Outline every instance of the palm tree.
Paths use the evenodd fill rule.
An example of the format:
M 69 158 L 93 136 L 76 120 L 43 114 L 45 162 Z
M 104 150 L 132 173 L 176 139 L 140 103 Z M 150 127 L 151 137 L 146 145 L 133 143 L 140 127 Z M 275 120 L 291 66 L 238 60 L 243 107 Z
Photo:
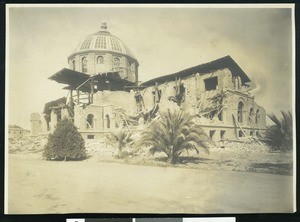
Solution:
M 133 140 L 131 138 L 132 133 L 122 130 L 115 133 L 114 132 L 110 132 L 110 133 L 107 137 L 108 143 L 112 145 L 117 147 L 118 151 L 117 157 L 119 158 L 123 158 L 123 150 L 126 146 L 126 145 L 130 144 Z
M 140 144 L 143 145 L 150 146 L 150 153 L 154 154 L 157 152 L 164 152 L 167 156 L 167 162 L 174 164 L 179 162 L 179 157 L 183 151 L 195 150 L 198 155 L 200 147 L 204 152 L 209 153 L 209 143 L 213 143 L 208 136 L 207 136 L 202 128 L 197 126 L 193 121 L 193 116 L 190 115 L 182 111 L 178 111 L 172 112 L 169 109 L 168 112 L 161 113 L 160 118 L 151 122 L 147 130 L 141 134 Z
M 284 151 L 289 151 L 293 149 L 293 120 L 292 115 L 290 111 L 281 111 L 283 118 L 280 119 L 276 117 L 276 115 L 272 113 L 267 116 L 276 124 L 270 125 L 272 126 L 267 127 L 266 133 L 264 138 L 264 142 L 272 148 L 270 149 Z

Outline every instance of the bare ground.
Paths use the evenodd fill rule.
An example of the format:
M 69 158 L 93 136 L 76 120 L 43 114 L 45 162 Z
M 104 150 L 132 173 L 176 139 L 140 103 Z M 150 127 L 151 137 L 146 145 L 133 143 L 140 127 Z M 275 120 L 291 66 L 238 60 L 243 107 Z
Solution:
M 8 210 L 9 214 L 28 213 L 68 213 L 75 212 L 79 213 L 90 212 L 105 213 L 109 212 L 132 213 L 217 213 L 272 212 L 292 212 L 292 176 L 287 176 L 241 172 L 219 171 L 213 171 L 164 167 L 139 166 L 114 163 L 100 163 L 88 161 L 74 162 L 64 162 L 46 161 L 38 159 L 22 158 L 18 155 L 10 155 L 9 161 Z
M 212 148 L 209 155 L 203 154 L 199 155 L 185 156 L 182 163 L 175 166 L 169 166 L 165 164 L 163 155 L 150 156 L 145 150 L 140 149 L 136 151 L 129 150 L 126 158 L 121 160 L 113 157 L 116 152 L 112 147 L 107 147 L 102 141 L 88 141 L 87 146 L 89 158 L 83 161 L 69 162 L 46 161 L 41 158 L 42 145 L 47 141 L 43 138 L 38 139 L 40 140 L 15 142 L 10 148 L 8 171 L 8 213 L 12 214 L 25 213 L 113 213 L 224 213 L 249 213 L 292 212 L 293 208 L 292 204 L 293 196 L 291 169 L 292 159 L 292 154 L 271 153 L 262 145 L 228 144 L 223 148 L 218 147 Z M 253 173 L 244 171 L 253 171 L 261 173 Z M 288 175 L 274 175 L 279 173 Z

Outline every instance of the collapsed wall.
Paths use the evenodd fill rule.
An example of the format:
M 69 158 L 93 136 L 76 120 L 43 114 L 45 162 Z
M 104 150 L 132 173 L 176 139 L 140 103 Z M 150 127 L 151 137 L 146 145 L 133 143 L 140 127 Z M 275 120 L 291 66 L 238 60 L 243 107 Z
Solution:
M 258 136 L 266 130 L 266 114 L 265 109 L 257 104 L 250 92 L 251 88 L 250 80 L 229 55 L 220 59 L 175 73 L 150 80 L 140 85 L 136 85 L 123 79 L 116 72 L 104 75 L 99 74 L 92 76 L 66 69 L 62 70 L 51 77 L 55 81 L 69 85 L 66 89 L 70 89 L 70 98 L 68 102 L 63 98 L 50 102 L 43 116 L 32 115 L 32 134 L 36 135 L 47 132 L 53 132 L 58 120 L 66 117 L 73 119 L 76 126 L 85 138 L 95 138 L 102 134 L 122 128 L 143 124 L 156 116 L 156 113 L 179 108 L 186 111 L 193 115 L 197 115 L 196 121 L 198 125 L 202 127 L 213 140 L 218 140 L 251 136 Z M 81 96 L 86 96 L 85 103 L 80 100 Z M 77 91 L 77 95 L 73 96 L 73 91 Z
M 235 77 L 229 69 L 226 68 L 207 73 L 197 73 L 188 76 L 182 79 L 178 78 L 172 81 L 166 81 L 160 84 L 153 85 L 148 87 L 143 91 L 144 99 L 147 108 L 152 107 L 155 103 L 155 91 L 159 91 L 159 105 L 160 111 L 165 111 L 175 105 L 180 107 L 180 109 L 188 111 L 191 115 L 199 115 L 196 119 L 197 124 L 202 127 L 213 140 L 230 139 L 251 136 L 259 136 L 266 130 L 266 114 L 265 109 L 257 104 L 254 97 L 248 92 L 252 89 L 249 85 L 243 84 L 240 77 Z M 184 90 L 178 91 L 179 88 Z

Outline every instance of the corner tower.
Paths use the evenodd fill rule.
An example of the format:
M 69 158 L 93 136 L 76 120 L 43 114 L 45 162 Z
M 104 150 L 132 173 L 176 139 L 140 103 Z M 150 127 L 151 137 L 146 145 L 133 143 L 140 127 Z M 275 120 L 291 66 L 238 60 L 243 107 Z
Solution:
M 73 53 L 68 57 L 68 61 L 70 69 L 87 74 L 92 75 L 110 72 L 118 72 L 123 80 L 125 79 L 131 82 L 138 83 L 138 68 L 139 64 L 137 60 L 134 56 L 130 49 L 124 44 L 124 42 L 117 37 L 113 35 L 108 31 L 107 26 L 105 22 L 103 22 L 100 30 L 96 33 L 89 35 L 82 40 L 78 45 L 74 53 Z

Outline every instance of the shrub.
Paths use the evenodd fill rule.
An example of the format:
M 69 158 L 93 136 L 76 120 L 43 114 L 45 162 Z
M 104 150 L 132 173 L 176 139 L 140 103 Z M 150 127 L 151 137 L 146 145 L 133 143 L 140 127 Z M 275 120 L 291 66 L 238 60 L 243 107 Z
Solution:
M 154 154 L 157 152 L 164 152 L 167 156 L 167 162 L 174 164 L 180 162 L 179 157 L 185 149 L 186 151 L 193 150 L 199 153 L 199 148 L 203 150 L 204 152 L 209 153 L 209 143 L 213 144 L 209 137 L 205 134 L 204 130 L 193 122 L 193 116 L 190 115 L 182 111 L 178 111 L 172 112 L 168 111 L 168 112 L 161 113 L 160 119 L 153 121 L 145 132 L 143 132 L 140 140 L 140 144 L 143 145 L 150 146 L 150 153 Z
M 120 158 L 124 158 L 125 155 L 126 157 L 126 153 L 124 153 L 123 149 L 129 144 L 134 141 L 131 138 L 132 133 L 121 130 L 122 131 L 114 132 L 110 132 L 110 133 L 107 137 L 108 143 L 113 146 L 117 146 L 115 147 L 119 150 L 118 151 L 117 157 Z
M 266 144 L 270 146 L 272 150 L 281 151 L 291 151 L 293 148 L 293 120 L 291 112 L 287 111 L 281 111 L 282 117 L 281 119 L 277 118 L 275 114 L 268 114 L 268 116 L 275 124 L 268 126 L 266 132 L 265 136 L 263 140 Z
M 58 122 L 53 134 L 49 134 L 48 141 L 44 148 L 43 156 L 48 160 L 54 159 L 55 160 L 77 160 L 84 159 L 86 156 L 85 144 L 84 140 L 81 135 L 72 121 L 67 119 L 64 119 Z

